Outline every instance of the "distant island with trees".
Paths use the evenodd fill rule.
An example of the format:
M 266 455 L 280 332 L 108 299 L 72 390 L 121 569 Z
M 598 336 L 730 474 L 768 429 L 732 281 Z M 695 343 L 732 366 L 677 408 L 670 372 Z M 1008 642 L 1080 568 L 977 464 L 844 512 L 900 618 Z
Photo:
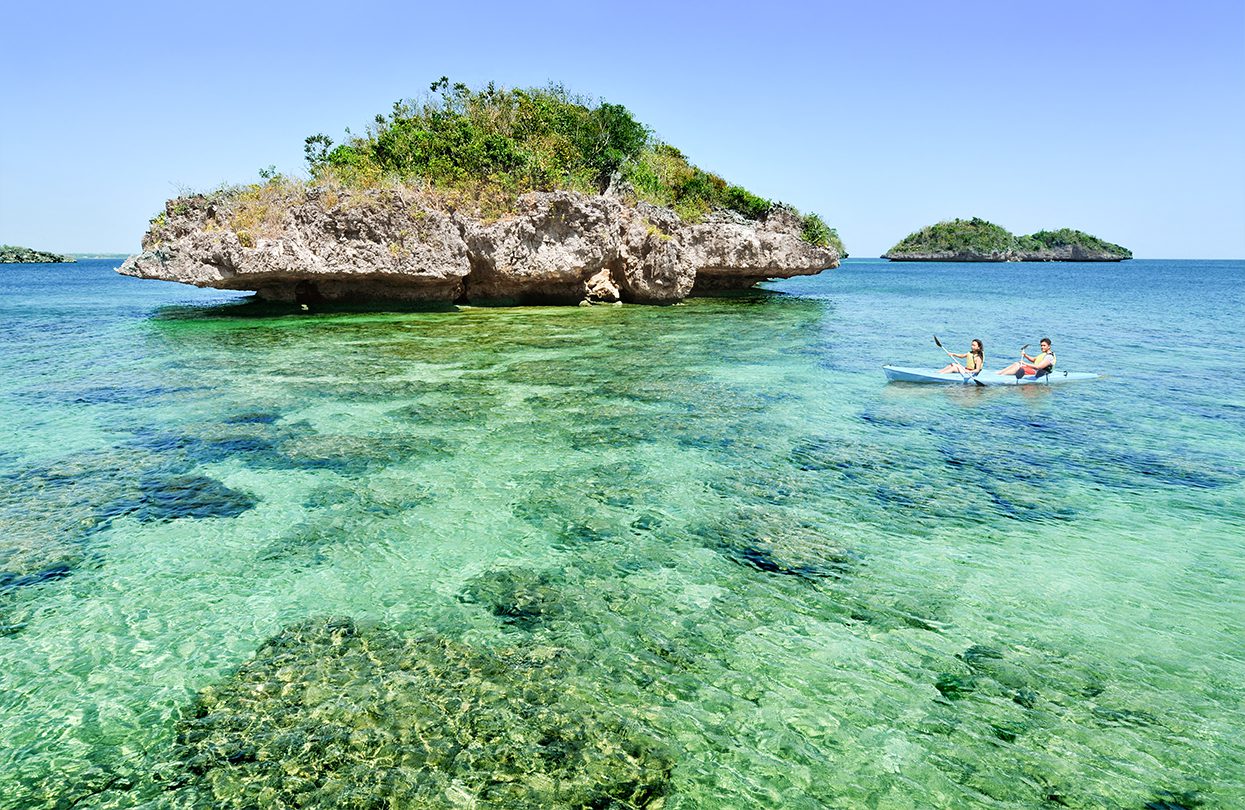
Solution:
M 64 263 L 76 261 L 73 257 L 35 250 L 25 247 L 6 245 L 0 245 L 0 263 Z
M 1120 261 L 1132 258 L 1132 253 L 1127 249 L 1078 230 L 1066 228 L 1050 231 L 1043 230 L 1029 235 L 1017 236 L 998 225 L 978 217 L 940 222 L 910 234 L 881 256 L 892 261 L 960 261 L 969 262 L 1054 261 Z

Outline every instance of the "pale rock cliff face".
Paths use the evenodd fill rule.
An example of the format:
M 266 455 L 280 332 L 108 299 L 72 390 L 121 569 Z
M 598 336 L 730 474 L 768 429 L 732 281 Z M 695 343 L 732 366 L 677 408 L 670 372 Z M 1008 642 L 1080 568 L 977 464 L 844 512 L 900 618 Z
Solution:
M 1118 262 L 1126 258 L 1106 251 L 1099 251 L 1079 245 L 1064 245 L 1056 247 L 1050 247 L 1037 250 L 1019 251 L 1017 255 L 1019 261 L 1031 262 L 1054 261 L 1089 262 Z
M 313 187 L 299 188 L 276 200 L 241 202 L 236 198 L 187 197 L 170 201 L 144 238 L 142 253 L 127 260 L 118 272 L 136 277 L 169 280 L 222 289 L 253 290 L 267 300 L 503 301 L 544 303 L 613 302 L 671 303 L 697 290 L 747 287 L 763 279 L 813 274 L 839 265 L 835 250 L 811 246 L 800 238 L 801 222 L 789 209 L 777 207 L 760 223 L 722 214 L 697 224 L 685 224 L 672 211 L 642 203 L 632 207 L 616 197 L 562 191 L 525 194 L 513 214 L 490 223 L 444 209 L 435 199 L 396 189 L 355 191 Z
M 393 191 L 378 191 L 363 195 L 329 195 L 321 189 L 308 188 L 303 196 L 283 208 L 266 235 L 256 236 L 239 227 L 231 201 L 189 196 L 169 201 L 164 216 L 157 219 L 143 239 L 143 253 L 128 259 L 118 271 L 124 275 L 180 282 L 219 289 L 253 290 L 267 300 L 294 300 L 300 283 L 313 283 L 315 296 L 329 300 L 379 298 L 415 301 L 454 300 L 460 293 L 470 267 L 462 234 L 453 217 Z
M 710 217 L 705 223 L 686 226 L 678 235 L 687 252 L 687 261 L 696 267 L 695 290 L 734 289 L 746 288 L 764 279 L 816 274 L 825 268 L 821 265 L 823 258 L 799 237 L 803 223 L 791 209 L 777 205 L 761 223 L 754 223 L 738 215 L 720 214 Z
M 619 264 L 624 253 L 621 226 L 625 217 L 622 205 L 610 198 L 589 198 L 566 191 L 547 194 L 530 194 L 520 198 L 516 214 L 487 225 L 465 220 L 463 230 L 469 247 L 472 269 L 466 297 L 472 300 L 520 300 L 577 301 L 585 299 L 616 302 L 621 296 L 610 268 Z

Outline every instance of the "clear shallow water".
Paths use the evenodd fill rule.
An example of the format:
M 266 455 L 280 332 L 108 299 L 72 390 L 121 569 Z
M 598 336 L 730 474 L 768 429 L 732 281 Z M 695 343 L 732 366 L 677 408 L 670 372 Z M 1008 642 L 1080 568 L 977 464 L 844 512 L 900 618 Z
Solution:
M 225 294 L 115 277 L 112 261 L 2 268 L 0 285 L 0 806 L 377 806 L 386 795 L 415 806 L 520 806 L 591 801 L 691 807 L 1230 807 L 1245 805 L 1245 446 L 1245 398 L 1239 380 L 1245 265 L 1239 262 L 1131 262 L 1119 265 L 895 265 L 865 261 L 738 298 L 696 299 L 678 307 L 528 308 L 297 317 L 262 311 Z M 1104 372 L 1102 382 L 1034 390 L 934 389 L 884 384 L 881 364 L 941 365 L 931 331 L 957 350 L 979 336 L 994 368 L 1049 333 L 1063 368 Z

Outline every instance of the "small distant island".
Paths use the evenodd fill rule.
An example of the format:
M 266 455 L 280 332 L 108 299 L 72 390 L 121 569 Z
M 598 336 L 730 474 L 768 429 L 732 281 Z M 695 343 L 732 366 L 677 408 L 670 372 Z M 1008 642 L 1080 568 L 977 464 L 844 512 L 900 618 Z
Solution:
M 907 236 L 881 257 L 893 261 L 941 261 L 986 262 L 1043 261 L 1114 262 L 1132 259 L 1132 251 L 1078 230 L 1064 228 L 1052 231 L 1043 230 L 1030 235 L 1016 236 L 997 224 L 975 217 L 939 222 Z
M 0 263 L 67 263 L 76 261 L 73 257 L 46 252 L 18 246 L 0 245 Z

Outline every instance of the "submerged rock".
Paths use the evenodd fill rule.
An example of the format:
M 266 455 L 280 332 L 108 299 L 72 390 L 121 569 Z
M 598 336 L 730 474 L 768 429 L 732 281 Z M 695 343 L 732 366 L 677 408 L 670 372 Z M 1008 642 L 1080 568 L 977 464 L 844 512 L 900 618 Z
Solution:
M 578 689 L 565 654 L 552 648 L 486 650 L 431 635 L 411 637 L 337 618 L 311 620 L 285 629 L 262 645 L 251 660 L 220 684 L 203 690 L 177 729 L 176 764 L 157 775 L 173 790 L 191 791 L 215 807 L 301 807 L 656 808 L 663 805 L 673 765 L 623 719 L 595 702 L 593 689 Z
M 460 596 L 464 602 L 482 604 L 506 624 L 525 630 L 534 630 L 542 624 L 561 615 L 564 609 L 560 584 L 550 572 L 516 568 L 507 568 L 486 572 L 472 579 Z
M 46 464 L 22 465 L 0 475 L 0 595 L 65 578 L 94 557 L 88 542 L 93 535 L 108 528 L 114 518 L 137 509 L 144 503 L 143 482 L 158 469 L 148 454 L 127 448 L 71 454 Z
M 185 473 L 156 469 L 141 475 L 138 492 L 117 498 L 97 510 L 97 520 L 105 522 L 125 516 L 131 516 L 142 522 L 149 523 L 180 519 L 227 518 L 235 517 L 255 507 L 259 501 L 251 494 L 234 490 L 213 478 L 193 473 Z
M 837 579 L 847 574 L 858 561 L 857 555 L 830 537 L 822 525 L 801 518 L 798 514 L 776 507 L 768 509 L 735 509 L 718 521 L 693 525 L 690 529 L 691 537 L 735 563 L 764 573 L 792 577 L 803 580 Z
M 71 566 L 67 564 L 58 564 L 30 574 L 22 575 L 0 570 L 0 594 L 23 587 L 61 579 L 69 576 L 72 572 Z
M 674 212 L 643 203 L 631 206 L 618 197 L 565 191 L 533 192 L 520 197 L 513 213 L 490 223 L 448 208 L 435 195 L 408 189 L 350 189 L 278 182 L 249 190 L 171 199 L 144 236 L 142 253 L 128 259 L 118 272 L 135 277 L 175 281 L 220 289 L 255 290 L 262 299 L 299 302 L 400 300 L 425 302 L 482 301 L 559 303 L 627 301 L 649 303 L 676 303 L 696 289 L 746 288 L 764 279 L 813 274 L 838 266 L 840 255 L 832 248 L 814 246 L 802 238 L 802 221 L 778 205 L 762 220 L 714 217 L 697 224 L 684 223 Z
M 1156 797 L 1144 805 L 1145 810 L 1194 810 L 1203 805 L 1202 801 L 1193 793 L 1180 793 L 1164 790 L 1158 792 Z
M 934 685 L 937 691 L 945 698 L 949 700 L 960 700 L 977 689 L 977 680 L 972 676 L 954 673 L 942 673 L 937 678 Z

